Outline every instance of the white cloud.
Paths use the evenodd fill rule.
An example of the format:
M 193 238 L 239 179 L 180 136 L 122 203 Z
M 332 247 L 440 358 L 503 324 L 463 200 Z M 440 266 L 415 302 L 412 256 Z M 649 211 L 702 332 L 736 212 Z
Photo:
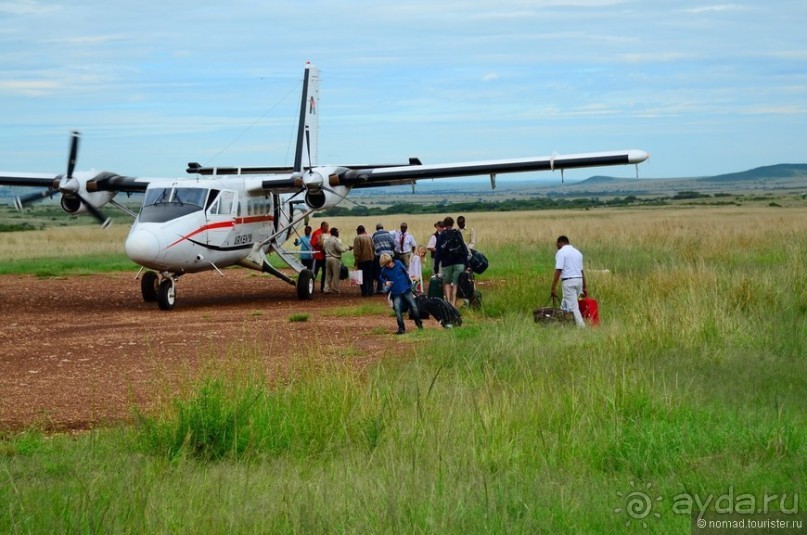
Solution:
M 4 93 L 15 94 L 25 96 L 40 96 L 55 93 L 62 87 L 60 83 L 52 80 L 0 80 L 0 94 Z
M 694 14 L 706 13 L 711 12 L 722 12 L 734 10 L 741 9 L 739 5 L 733 4 L 720 4 L 716 5 L 701 6 L 695 8 L 685 9 L 681 11 Z

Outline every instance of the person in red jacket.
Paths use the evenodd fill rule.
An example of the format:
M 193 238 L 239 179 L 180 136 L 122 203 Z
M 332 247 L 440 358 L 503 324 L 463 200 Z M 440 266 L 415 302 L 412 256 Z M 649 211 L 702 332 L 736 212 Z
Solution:
M 313 271 L 313 279 L 316 280 L 317 274 L 321 271 L 322 275 L 321 276 L 320 291 L 324 293 L 325 277 L 325 255 L 322 247 L 324 238 L 328 237 L 329 229 L 329 224 L 325 221 L 323 221 L 318 229 L 313 232 L 311 238 L 311 244 L 313 251 L 314 266 Z

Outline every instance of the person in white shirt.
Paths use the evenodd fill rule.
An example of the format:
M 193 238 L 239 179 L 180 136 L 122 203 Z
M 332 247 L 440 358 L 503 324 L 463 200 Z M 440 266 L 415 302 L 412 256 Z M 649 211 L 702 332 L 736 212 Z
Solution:
M 557 238 L 556 245 L 558 250 L 555 257 L 555 268 L 551 291 L 551 297 L 557 297 L 557 283 L 561 280 L 562 296 L 561 309 L 572 312 L 576 323 L 578 327 L 585 328 L 585 323 L 580 312 L 578 302 L 579 297 L 587 295 L 586 281 L 583 266 L 583 254 L 571 245 L 567 236 L 563 235 Z
M 458 228 L 462 234 L 465 242 L 470 254 L 475 249 L 476 241 L 476 234 L 475 229 L 470 227 L 466 228 L 466 221 L 465 217 L 461 215 L 457 219 L 457 224 Z
M 435 232 L 431 234 L 426 247 L 428 252 L 429 250 L 432 267 L 432 275 L 437 275 L 437 269 L 434 264 L 436 251 L 436 242 L 440 232 L 444 231 L 444 224 L 442 219 L 434 224 Z
M 408 226 L 406 222 L 400 224 L 400 231 L 395 231 L 394 235 L 394 250 L 396 258 L 400 260 L 408 269 L 410 259 L 416 248 L 417 244 L 413 236 L 407 232 Z
M 409 274 L 412 281 L 414 291 L 416 296 L 423 294 L 423 284 L 422 265 L 426 252 L 426 248 L 422 245 L 417 247 L 414 255 L 412 255 L 408 269 Z

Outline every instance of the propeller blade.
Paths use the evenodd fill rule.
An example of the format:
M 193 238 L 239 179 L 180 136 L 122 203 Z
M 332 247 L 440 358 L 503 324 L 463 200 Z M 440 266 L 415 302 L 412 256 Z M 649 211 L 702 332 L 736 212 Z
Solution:
M 309 172 L 313 167 L 314 165 L 311 159 L 310 140 L 310 132 L 307 126 L 305 131 L 306 139 L 306 146 L 308 158 L 309 166 Z
M 290 202 L 296 197 L 302 193 L 304 193 L 308 190 L 304 187 L 295 192 L 291 197 L 290 197 L 286 200 L 286 204 Z
M 70 153 L 68 162 L 66 178 L 70 180 L 73 176 L 73 173 L 77 159 L 77 155 L 80 135 L 78 131 L 72 131 L 71 138 Z
M 349 202 L 354 205 L 359 207 L 363 206 L 362 205 L 356 202 L 351 199 L 346 195 L 343 195 L 330 188 L 323 186 L 321 189 L 324 191 L 328 192 L 340 198 L 341 200 Z
M 108 227 L 111 223 L 111 218 L 106 218 L 97 207 L 96 207 L 79 195 L 76 195 L 77 197 L 85 207 L 99 222 L 102 228 Z
M 15 197 L 15 205 L 18 210 L 20 210 L 26 206 L 39 201 L 43 200 L 47 198 L 51 198 L 59 191 L 51 188 L 48 189 L 21 197 L 21 196 Z

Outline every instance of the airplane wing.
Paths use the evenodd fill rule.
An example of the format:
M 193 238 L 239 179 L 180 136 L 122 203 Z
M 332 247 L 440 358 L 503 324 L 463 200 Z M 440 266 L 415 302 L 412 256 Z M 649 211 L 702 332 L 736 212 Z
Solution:
M 109 191 L 131 193 L 144 192 L 152 179 L 130 177 L 118 175 L 114 173 L 105 172 L 98 175 L 91 180 L 87 182 L 86 187 L 88 192 L 99 191 Z
M 537 171 L 549 171 L 590 167 L 638 164 L 646 160 L 649 156 L 646 152 L 639 150 L 619 151 L 545 156 L 541 157 L 426 165 L 411 164 L 406 166 L 386 167 L 347 168 L 341 172 L 331 177 L 330 186 L 341 185 L 354 188 L 387 186 L 408 183 L 424 179 L 434 179 L 481 175 L 490 175 L 493 179 L 497 174 Z
M 57 181 L 61 175 L 46 174 L 42 173 L 8 173 L 0 171 L 0 185 L 28 187 L 42 187 L 46 188 L 51 186 L 56 178 Z

